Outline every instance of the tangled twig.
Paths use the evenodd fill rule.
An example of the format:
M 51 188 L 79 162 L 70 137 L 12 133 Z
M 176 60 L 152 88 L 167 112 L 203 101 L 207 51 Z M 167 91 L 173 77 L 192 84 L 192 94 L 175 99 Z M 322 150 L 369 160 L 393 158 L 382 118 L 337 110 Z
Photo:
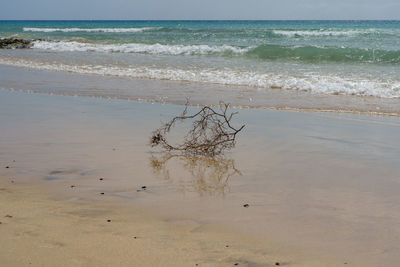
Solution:
M 150 141 L 150 145 L 153 147 L 159 146 L 166 151 L 179 151 L 186 154 L 197 155 L 216 156 L 224 153 L 224 151 L 229 150 L 235 146 L 236 140 L 236 136 L 246 125 L 242 125 L 239 129 L 232 126 L 231 121 L 233 117 L 238 112 L 228 113 L 229 104 L 221 102 L 218 111 L 209 106 L 205 106 L 198 112 L 192 115 L 187 115 L 188 109 L 188 102 L 186 105 L 184 110 L 180 116 L 175 117 L 170 121 L 164 124 L 158 129 L 153 132 Z M 176 124 L 178 122 L 183 122 L 185 121 L 192 121 L 192 127 L 185 137 L 183 143 L 175 145 L 171 145 L 167 140 L 166 136 Z

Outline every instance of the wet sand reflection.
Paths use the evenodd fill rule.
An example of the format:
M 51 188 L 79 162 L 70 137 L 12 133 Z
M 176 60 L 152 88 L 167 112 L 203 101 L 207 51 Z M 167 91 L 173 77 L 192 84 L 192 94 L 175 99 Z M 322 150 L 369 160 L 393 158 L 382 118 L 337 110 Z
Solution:
M 235 166 L 235 161 L 232 159 L 224 157 L 190 156 L 171 154 L 164 154 L 160 156 L 151 155 L 150 160 L 150 165 L 154 174 L 166 180 L 179 186 L 180 189 L 183 193 L 188 192 L 196 192 L 201 196 L 211 195 L 212 196 L 223 196 L 229 192 L 229 179 L 233 176 L 242 174 Z

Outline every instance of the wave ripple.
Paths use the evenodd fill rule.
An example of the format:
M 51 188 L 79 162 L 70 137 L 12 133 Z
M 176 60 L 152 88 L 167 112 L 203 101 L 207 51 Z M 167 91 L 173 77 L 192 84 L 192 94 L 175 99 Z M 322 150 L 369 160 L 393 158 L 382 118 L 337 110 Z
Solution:
M 25 27 L 24 26 L 23 31 L 38 32 L 95 32 L 116 33 L 128 33 L 141 32 L 149 30 L 158 29 L 157 27 L 153 27 L 131 28 L 33 28 Z

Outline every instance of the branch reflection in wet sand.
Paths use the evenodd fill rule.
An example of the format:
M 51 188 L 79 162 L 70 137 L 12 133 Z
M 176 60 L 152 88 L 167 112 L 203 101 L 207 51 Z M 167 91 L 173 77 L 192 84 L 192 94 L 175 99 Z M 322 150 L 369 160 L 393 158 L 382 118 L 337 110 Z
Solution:
M 173 183 L 180 185 L 183 192 L 190 191 L 196 191 L 200 196 L 209 195 L 214 195 L 224 196 L 229 190 L 229 178 L 235 175 L 243 175 L 240 171 L 236 169 L 234 160 L 220 156 L 216 157 L 202 156 L 191 156 L 171 154 L 164 154 L 160 156 L 151 155 L 150 160 L 150 165 L 154 173 Z M 171 172 L 177 173 L 177 175 L 171 175 Z M 184 177 L 182 182 L 181 177 Z

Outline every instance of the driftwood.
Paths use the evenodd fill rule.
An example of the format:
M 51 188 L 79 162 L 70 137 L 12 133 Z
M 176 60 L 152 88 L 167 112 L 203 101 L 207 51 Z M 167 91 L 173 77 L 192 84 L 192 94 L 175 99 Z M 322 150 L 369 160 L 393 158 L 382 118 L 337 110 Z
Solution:
M 239 128 L 233 127 L 231 123 L 233 116 L 238 112 L 228 113 L 229 104 L 221 102 L 218 110 L 209 106 L 205 106 L 199 111 L 192 115 L 187 115 L 188 111 L 188 102 L 186 105 L 184 110 L 180 116 L 175 117 L 167 123 L 162 124 L 162 126 L 153 132 L 149 142 L 152 147 L 160 147 L 165 151 L 169 152 L 174 151 L 180 152 L 189 155 L 194 155 L 213 156 L 220 155 L 234 147 L 236 142 L 236 136 L 245 126 L 244 124 Z M 170 144 L 166 138 L 172 129 L 178 122 L 192 122 L 192 125 L 189 131 L 184 138 L 183 143 L 174 145 Z

